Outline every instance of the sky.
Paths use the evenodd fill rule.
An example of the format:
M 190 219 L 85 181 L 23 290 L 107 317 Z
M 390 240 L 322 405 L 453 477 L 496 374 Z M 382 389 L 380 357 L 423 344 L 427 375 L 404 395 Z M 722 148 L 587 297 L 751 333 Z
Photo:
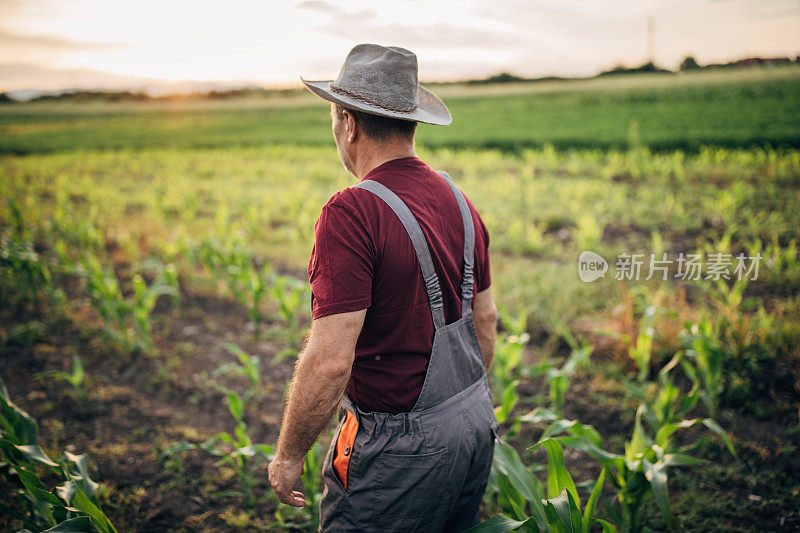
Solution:
M 402 46 L 417 53 L 422 82 L 483 77 L 505 71 L 524 76 L 589 76 L 620 64 L 637 67 L 648 59 L 648 18 L 654 20 L 653 47 L 655 63 L 674 69 L 686 55 L 694 55 L 701 64 L 754 56 L 795 56 L 800 54 L 800 0 L 415 0 L 229 0 L 210 2 L 199 0 L 0 0 L 0 91 L 83 89 L 144 89 L 151 92 L 185 86 L 200 87 L 196 82 L 271 85 L 297 84 L 300 75 L 309 79 L 334 79 L 350 47 L 362 42 Z

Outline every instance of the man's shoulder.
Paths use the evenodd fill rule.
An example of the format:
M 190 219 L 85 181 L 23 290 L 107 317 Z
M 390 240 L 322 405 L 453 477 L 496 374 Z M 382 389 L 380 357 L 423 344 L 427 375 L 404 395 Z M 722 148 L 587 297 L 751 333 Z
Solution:
M 348 212 L 353 215 L 357 215 L 360 210 L 359 207 L 361 203 L 359 199 L 358 189 L 354 187 L 347 187 L 334 193 L 328 200 L 323 208 L 323 210 L 334 208 Z

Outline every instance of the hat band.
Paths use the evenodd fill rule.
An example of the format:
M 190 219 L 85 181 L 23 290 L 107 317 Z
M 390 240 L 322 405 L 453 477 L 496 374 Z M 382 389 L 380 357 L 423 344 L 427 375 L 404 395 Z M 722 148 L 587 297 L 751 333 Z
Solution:
M 417 109 L 418 104 L 406 107 L 393 106 L 381 103 L 369 98 L 336 85 L 331 81 L 329 85 L 333 91 L 355 99 L 373 106 L 381 108 L 385 110 L 405 113 L 409 113 Z

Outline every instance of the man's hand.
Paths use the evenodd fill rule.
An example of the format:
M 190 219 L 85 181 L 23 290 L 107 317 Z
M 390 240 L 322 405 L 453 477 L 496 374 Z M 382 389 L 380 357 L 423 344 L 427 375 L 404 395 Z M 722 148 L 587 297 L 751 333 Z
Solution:
M 292 490 L 299 480 L 304 471 L 303 464 L 305 460 L 295 461 L 290 461 L 276 456 L 276 457 L 268 466 L 268 475 L 270 483 L 279 499 L 282 503 L 303 508 L 306 504 L 305 496 L 300 492 Z

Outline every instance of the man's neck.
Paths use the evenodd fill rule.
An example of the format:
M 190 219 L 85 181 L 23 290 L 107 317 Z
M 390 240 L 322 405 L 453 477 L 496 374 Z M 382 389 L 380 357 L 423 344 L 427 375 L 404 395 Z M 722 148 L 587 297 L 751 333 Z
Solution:
M 374 145 L 360 155 L 355 165 L 354 174 L 360 181 L 373 169 L 391 160 L 408 157 L 416 157 L 416 155 L 413 144 L 407 144 L 402 144 L 382 145 L 378 146 Z

